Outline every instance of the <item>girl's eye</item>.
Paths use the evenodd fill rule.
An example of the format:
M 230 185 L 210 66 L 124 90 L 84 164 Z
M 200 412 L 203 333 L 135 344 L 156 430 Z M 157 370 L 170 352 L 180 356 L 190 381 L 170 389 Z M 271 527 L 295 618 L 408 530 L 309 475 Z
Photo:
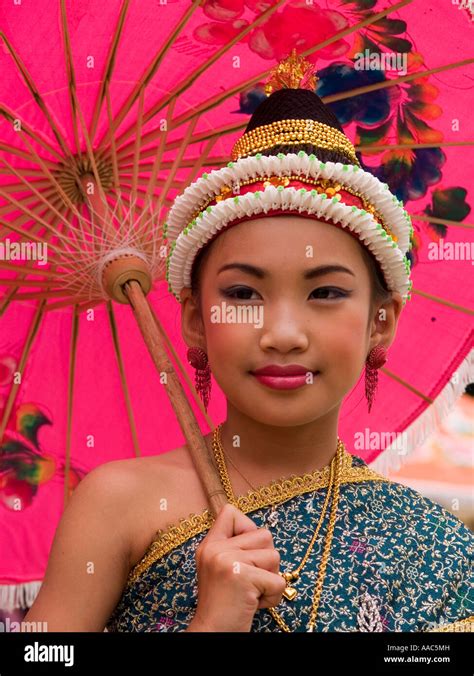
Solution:
M 256 300 L 250 297 L 253 293 L 257 293 L 251 288 L 243 286 L 240 286 L 220 291 L 228 298 L 232 298 L 238 300 Z M 312 291 L 311 296 L 315 293 L 323 293 L 318 297 L 324 300 L 328 299 L 330 300 L 348 296 L 348 293 L 334 287 L 321 287 Z M 333 294 L 332 296 L 326 297 L 326 293 Z
M 333 287 L 320 287 L 320 288 L 313 290 L 312 294 L 322 292 L 323 294 L 330 293 L 336 294 L 336 295 L 332 297 L 332 299 L 344 297 L 348 296 L 349 294 L 337 288 Z M 328 298 L 324 296 L 320 296 L 320 298 L 324 299 L 328 299 Z
M 240 286 L 238 287 L 234 287 L 229 289 L 221 290 L 225 297 L 241 300 L 255 300 L 248 297 L 244 298 L 243 299 L 242 294 L 250 294 L 254 293 L 254 290 L 248 287 Z

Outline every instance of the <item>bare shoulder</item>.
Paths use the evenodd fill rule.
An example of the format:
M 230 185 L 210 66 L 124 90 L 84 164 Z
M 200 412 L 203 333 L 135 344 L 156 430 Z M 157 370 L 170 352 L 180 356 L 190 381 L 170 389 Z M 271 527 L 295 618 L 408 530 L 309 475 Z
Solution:
M 205 496 L 199 495 L 200 485 L 186 446 L 159 456 L 113 461 L 100 465 L 89 472 L 75 489 L 66 506 L 55 533 L 42 586 L 36 599 L 24 619 L 28 623 L 44 623 L 48 631 L 102 631 L 121 595 L 131 568 L 143 555 L 155 535 L 156 531 L 205 503 Z
M 133 567 L 142 557 L 158 530 L 166 528 L 192 513 L 201 513 L 207 506 L 207 499 L 196 472 L 188 447 L 184 445 L 159 455 L 110 461 L 92 471 L 102 474 L 102 482 L 108 485 L 108 490 L 114 491 L 114 501 L 118 500 L 122 506 L 119 511 L 128 535 L 129 559 L 129 568 Z M 96 475 L 96 484 L 100 485 L 100 477 Z

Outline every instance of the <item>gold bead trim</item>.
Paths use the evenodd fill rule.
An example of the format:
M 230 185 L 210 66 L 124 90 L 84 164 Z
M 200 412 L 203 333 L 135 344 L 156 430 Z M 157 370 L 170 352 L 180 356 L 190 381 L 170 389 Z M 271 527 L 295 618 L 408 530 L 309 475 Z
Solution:
M 192 228 L 191 223 L 213 202 L 219 203 L 224 200 L 232 198 L 239 194 L 239 188 L 242 186 L 263 182 L 263 187 L 265 188 L 271 185 L 278 188 L 280 186 L 287 187 L 291 180 L 296 180 L 313 186 L 319 194 L 326 194 L 328 198 L 332 198 L 343 190 L 361 199 L 364 209 L 372 215 L 376 221 L 395 242 L 398 242 L 398 238 L 389 227 L 381 214 L 372 203 L 367 200 L 366 196 L 352 188 L 348 187 L 339 181 L 321 178 L 315 179 L 295 174 L 278 176 L 277 175 L 256 177 L 240 181 L 233 186 L 227 185 L 222 186 L 219 193 L 208 198 L 205 202 L 201 204 L 191 216 L 190 221 L 187 227 Z
M 356 156 L 354 146 L 344 133 L 328 125 L 312 119 L 285 119 L 275 121 L 269 124 L 260 126 L 242 135 L 234 145 L 231 154 L 232 160 L 237 160 L 272 148 L 277 145 L 283 144 L 288 145 L 298 145 L 310 142 L 315 147 L 339 151 L 343 153 L 359 166 L 359 162 Z
M 440 632 L 474 632 L 474 615 L 471 615 L 470 617 L 451 623 L 439 626 L 439 628 L 431 629 L 427 631 L 427 633 Z
M 330 467 L 328 466 L 303 475 L 293 475 L 273 481 L 267 485 L 259 487 L 254 491 L 250 491 L 237 497 L 237 506 L 245 514 L 255 510 L 288 500 L 298 495 L 323 488 L 329 486 Z M 127 580 L 126 587 L 130 586 L 155 562 L 192 537 L 210 528 L 215 520 L 208 508 L 201 513 L 190 513 L 188 517 L 181 518 L 177 524 L 173 524 L 164 529 L 159 529 L 141 560 L 131 570 Z M 353 467 L 352 462 L 352 456 L 347 450 L 343 457 L 341 483 L 357 483 L 367 481 L 383 481 L 390 482 L 390 480 L 367 467 Z

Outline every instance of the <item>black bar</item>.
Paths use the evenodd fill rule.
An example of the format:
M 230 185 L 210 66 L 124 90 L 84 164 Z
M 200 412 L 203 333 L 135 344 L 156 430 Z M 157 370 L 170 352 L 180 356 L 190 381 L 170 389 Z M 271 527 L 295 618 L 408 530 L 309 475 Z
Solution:
M 414 633 L 343 633 L 339 632 L 317 633 L 189 633 L 185 632 L 99 633 L 72 633 L 12 632 L 0 634 L 0 676 L 13 676 L 33 674 L 69 674 L 73 675 L 118 674 L 144 674 L 155 673 L 159 676 L 171 669 L 179 673 L 188 666 L 192 676 L 204 668 L 210 672 L 219 671 L 221 676 L 241 669 L 274 668 L 279 676 L 288 664 L 289 676 L 297 673 L 302 676 L 317 676 L 324 674 L 334 674 L 336 670 L 347 669 L 347 673 L 384 674 L 451 674 L 458 676 L 473 675 L 472 634 L 465 632 Z M 61 658 L 65 661 L 26 661 L 27 655 L 35 660 Z M 72 646 L 73 650 L 66 651 L 66 646 Z M 72 659 L 71 667 L 65 664 Z M 57 646 L 54 653 L 50 647 Z

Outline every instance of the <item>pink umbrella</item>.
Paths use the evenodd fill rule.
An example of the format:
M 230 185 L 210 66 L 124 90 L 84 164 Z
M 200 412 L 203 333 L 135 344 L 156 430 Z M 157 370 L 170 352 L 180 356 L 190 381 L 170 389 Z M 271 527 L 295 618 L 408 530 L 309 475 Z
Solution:
M 44 574 L 51 542 L 66 500 L 81 478 L 97 464 L 134 455 L 158 454 L 184 443 L 183 433 L 126 298 L 113 302 L 111 286 L 102 286 L 102 273 L 112 257 L 134 255 L 137 279 L 147 269 L 152 283 L 147 299 L 153 312 L 147 315 L 171 353 L 202 433 L 225 417 L 225 399 L 215 382 L 208 416 L 193 390 L 180 331 L 180 309 L 163 279 L 166 244 L 161 229 L 173 198 L 200 174 L 225 165 L 254 108 L 265 97 L 263 82 L 277 62 L 294 48 L 318 66 L 318 94 L 332 106 L 360 153 L 361 164 L 387 183 L 412 215 L 415 236 L 412 259 L 413 288 L 386 365 L 381 370 L 378 394 L 369 416 L 365 406 L 363 376 L 343 404 L 340 433 L 350 450 L 383 469 L 400 463 L 445 415 L 472 379 L 473 297 L 469 277 L 474 225 L 464 222 L 470 211 L 468 181 L 474 124 L 462 94 L 473 79 L 473 59 L 466 57 L 470 26 L 470 15 L 438 0 L 424 13 L 408 0 L 382 10 L 374 2 L 346 2 L 330 10 L 315 2 L 239 0 L 152 3 L 112 0 L 102 7 L 86 0 L 53 3 L 42 0 L 34 7 L 13 3 L 1 10 L 0 181 L 0 494 L 1 526 L 0 607 L 6 611 L 31 606 Z M 396 51 L 407 74 L 381 66 L 381 56 Z M 358 68 L 367 51 L 379 57 L 378 69 Z M 432 50 L 442 42 L 447 58 Z M 446 11 L 450 11 L 450 30 L 445 32 Z

